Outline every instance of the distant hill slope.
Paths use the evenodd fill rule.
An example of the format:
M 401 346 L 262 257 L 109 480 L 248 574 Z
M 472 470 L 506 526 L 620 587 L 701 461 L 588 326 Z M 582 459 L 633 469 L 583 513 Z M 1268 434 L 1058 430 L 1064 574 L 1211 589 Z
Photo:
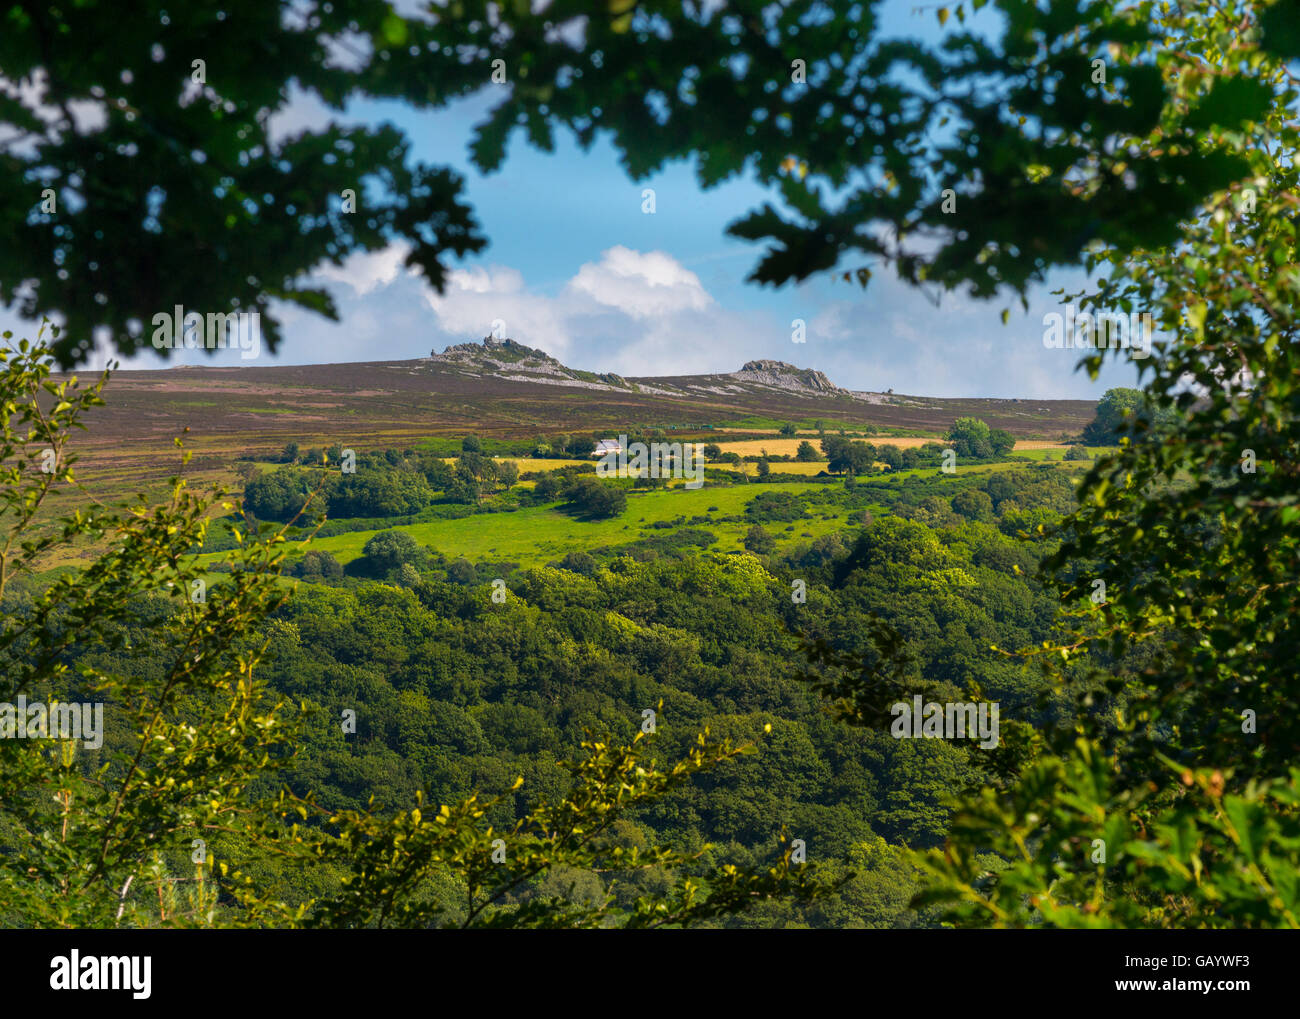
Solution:
M 609 389 L 632 389 L 624 378 L 615 374 L 600 374 L 568 368 L 542 350 L 526 346 L 508 338 L 500 340 L 488 335 L 481 344 L 467 343 L 448 347 L 442 354 L 432 353 L 429 359 L 440 368 L 472 377 L 547 384 L 575 385 L 581 387 Z
M 722 395 L 742 394 L 761 389 L 774 389 L 786 394 L 814 396 L 848 394 L 833 383 L 822 372 L 772 360 L 748 361 L 738 372 L 722 375 L 689 376 L 674 378 L 649 377 L 628 379 L 613 373 L 597 373 L 569 368 L 542 350 L 526 346 L 508 338 L 501 340 L 488 335 L 481 343 L 469 343 L 450 346 L 441 353 L 432 352 L 428 360 L 437 369 L 463 374 L 473 378 L 566 385 L 601 390 L 617 390 L 667 396 Z
M 772 427 L 772 422 L 822 420 L 828 429 L 905 430 L 915 434 L 939 434 L 958 416 L 974 415 L 1023 438 L 1049 438 L 1080 431 L 1093 417 L 1092 401 L 950 399 L 851 391 L 838 386 L 822 372 L 772 360 L 751 360 L 734 372 L 704 375 L 630 378 L 569 368 L 546 353 L 510 339 L 458 344 L 423 359 L 301 366 L 180 367 L 116 373 L 107 391 L 108 406 L 94 410 L 85 449 L 113 448 L 125 453 L 160 447 L 187 427 L 197 450 L 250 451 L 281 447 L 286 441 L 327 445 L 335 441 L 368 446 L 406 446 L 432 435 L 528 438 L 560 432 L 615 434 L 636 426 L 697 431 L 718 428 Z
M 836 385 L 821 371 L 801 368 L 782 361 L 764 359 L 748 361 L 737 372 L 691 376 L 625 378 L 615 373 L 598 373 L 570 368 L 540 349 L 528 347 L 509 338 L 499 339 L 489 336 L 480 343 L 468 343 L 450 346 L 440 353 L 433 351 L 425 363 L 436 373 L 449 373 L 482 380 L 492 379 L 504 382 L 524 382 L 682 398 L 743 397 L 769 398 L 775 395 L 814 398 L 844 397 L 874 404 L 886 403 L 891 394 L 849 391 Z

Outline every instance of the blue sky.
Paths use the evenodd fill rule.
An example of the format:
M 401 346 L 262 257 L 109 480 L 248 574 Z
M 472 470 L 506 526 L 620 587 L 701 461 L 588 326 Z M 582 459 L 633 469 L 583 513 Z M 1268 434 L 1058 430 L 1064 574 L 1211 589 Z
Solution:
M 458 262 L 442 297 L 401 267 L 402 249 L 361 256 L 313 275 L 332 289 L 341 315 L 337 324 L 291 307 L 281 307 L 286 337 L 276 357 L 263 352 L 257 362 L 290 364 L 410 359 L 485 336 L 500 319 L 506 336 L 545 350 L 573 367 L 638 376 L 735 371 L 749 359 L 772 358 L 822 370 L 839 386 L 935 396 L 1098 398 L 1108 386 L 1134 384 L 1132 363 L 1114 358 L 1096 384 L 1075 369 L 1078 351 L 1043 347 L 1044 315 L 1059 308 L 1051 290 L 1084 282 L 1080 274 L 1062 274 L 1031 294 L 1027 313 L 1009 296 L 980 303 L 957 293 L 944 294 L 940 306 L 879 270 L 866 291 L 828 276 L 774 290 L 743 282 L 762 254 L 762 246 L 729 239 L 725 227 L 770 196 L 750 180 L 736 180 L 703 192 L 689 163 L 673 164 L 645 182 L 634 182 L 623 173 L 613 148 L 601 141 L 585 154 L 562 132 L 553 153 L 541 153 L 516 134 L 501 172 L 483 176 L 468 162 L 468 141 L 496 97 L 491 88 L 439 112 L 419 112 L 397 104 L 356 103 L 341 118 L 302 95 L 274 123 L 285 132 L 338 119 L 353 122 L 391 121 L 409 134 L 415 160 L 455 167 L 466 179 L 466 194 L 491 245 L 482 254 Z M 939 33 L 933 10 L 913 15 L 910 2 L 883 4 L 885 32 L 935 40 Z M 240 363 L 237 355 L 175 352 L 173 357 L 198 363 Z M 162 361 L 150 351 L 124 367 L 157 367 Z M 655 189 L 655 214 L 642 213 L 643 188 Z M 807 323 L 806 343 L 791 341 L 794 319 Z M 1001 323 L 1001 310 L 1011 305 L 1009 324 Z

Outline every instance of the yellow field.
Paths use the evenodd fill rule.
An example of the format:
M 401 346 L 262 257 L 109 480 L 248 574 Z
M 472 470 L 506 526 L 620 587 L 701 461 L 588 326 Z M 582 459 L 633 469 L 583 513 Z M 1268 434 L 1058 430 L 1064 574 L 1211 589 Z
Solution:
M 770 439 L 718 443 L 723 452 L 734 452 L 742 456 L 761 455 L 764 450 L 771 455 L 795 455 L 801 441 L 810 441 L 822 456 L 818 440 L 813 439 L 775 437 Z M 943 441 L 935 438 L 909 437 L 896 438 L 890 437 L 877 437 L 861 440 L 871 442 L 878 447 L 884 445 L 893 445 L 901 449 L 918 448 L 929 442 Z M 1065 445 L 1058 442 L 1035 440 L 1019 440 L 1014 447 L 1016 451 L 1034 449 L 1065 449 Z
M 770 439 L 734 441 L 718 443 L 723 452 L 734 452 L 742 456 L 761 455 L 764 449 L 769 455 L 795 455 L 801 442 L 808 441 L 817 449 L 819 440 L 814 437 L 803 439 L 798 437 L 790 438 L 775 436 Z
M 513 462 L 521 473 L 536 471 L 548 471 L 575 466 L 583 462 L 578 460 L 550 458 L 510 457 L 493 457 L 495 463 Z M 455 459 L 450 459 L 448 463 L 455 463 Z
M 743 457 L 761 455 L 764 450 L 771 455 L 795 455 L 802 438 L 788 438 L 776 436 L 769 440 L 750 440 L 717 443 L 724 452 L 734 452 Z M 497 457 L 497 462 L 513 461 L 522 473 L 533 471 L 548 471 L 571 467 L 584 462 L 596 463 L 596 457 L 586 461 L 553 458 Z M 814 476 L 826 469 L 825 459 L 812 462 L 781 462 L 772 464 L 773 470 L 779 473 Z M 881 437 L 867 440 L 877 445 L 893 444 L 901 448 L 917 448 L 936 439 L 912 437 L 898 438 Z M 1058 442 L 1035 440 L 1021 440 L 1016 443 L 1015 451 L 1044 450 L 1065 450 L 1066 446 Z M 710 466 L 734 470 L 742 468 L 751 477 L 756 477 L 757 463 L 743 463 L 739 465 L 711 462 Z M 818 446 L 814 436 L 807 440 Z M 532 483 L 520 482 L 525 488 Z M 454 463 L 454 459 L 447 458 L 449 463 Z
M 584 462 L 597 463 L 595 457 L 584 460 L 553 458 L 539 458 L 506 456 L 492 457 L 495 463 L 514 462 L 521 474 L 532 471 L 547 471 L 576 466 Z M 454 457 L 442 457 L 443 462 L 454 465 L 458 459 Z
M 819 462 L 777 462 L 770 465 L 774 473 L 808 475 L 812 476 L 826 470 L 827 465 L 824 460 Z M 757 463 L 745 463 L 741 465 L 750 477 L 755 477 L 757 473 Z

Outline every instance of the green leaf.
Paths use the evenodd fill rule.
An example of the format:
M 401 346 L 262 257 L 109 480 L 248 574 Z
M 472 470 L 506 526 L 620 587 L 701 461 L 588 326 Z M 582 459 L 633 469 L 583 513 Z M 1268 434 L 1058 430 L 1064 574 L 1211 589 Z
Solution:
M 381 33 L 386 43 L 391 47 L 401 47 L 406 44 L 408 36 L 408 27 L 405 19 L 393 12 L 391 12 L 385 16 L 381 28 Z
M 1261 48 L 1273 53 L 1290 59 L 1300 57 L 1300 2 L 1296 0 L 1279 0 L 1259 14 L 1259 23 L 1262 33 Z
M 1192 110 L 1184 120 L 1184 126 L 1193 131 L 1204 130 L 1213 126 L 1232 127 L 1244 121 L 1260 121 L 1272 106 L 1273 98 L 1272 88 L 1264 82 L 1249 77 L 1216 77 L 1210 91 Z

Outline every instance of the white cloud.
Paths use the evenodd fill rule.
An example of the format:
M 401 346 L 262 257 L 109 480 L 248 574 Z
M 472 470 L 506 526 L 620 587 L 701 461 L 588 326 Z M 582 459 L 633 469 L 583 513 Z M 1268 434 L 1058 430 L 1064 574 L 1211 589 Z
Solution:
M 269 140 L 273 146 L 278 146 L 290 137 L 306 131 L 319 132 L 326 130 L 333 123 L 356 124 L 360 122 L 327 106 L 316 93 L 305 90 L 296 84 L 291 84 L 287 102 L 270 116 L 266 126 Z
M 500 333 L 527 345 L 540 348 L 562 360 L 569 354 L 573 337 L 562 303 L 543 295 L 527 291 L 521 274 L 512 268 L 492 266 L 450 272 L 443 295 L 438 295 L 426 288 L 424 297 L 435 318 L 429 325 L 450 342 L 477 341 L 493 332 L 499 322 Z
M 45 101 L 49 93 L 48 74 L 44 68 L 37 68 L 33 74 L 16 82 L 0 74 L 0 95 L 17 102 L 45 124 L 52 132 L 64 119 L 64 110 Z M 72 120 L 74 131 L 82 136 L 100 132 L 107 125 L 107 109 L 100 99 L 73 99 L 66 102 L 66 109 Z M 40 134 L 6 125 L 0 133 L 0 148 L 25 160 L 36 154 Z
M 448 274 L 449 286 L 452 290 L 475 293 L 515 293 L 523 290 L 523 275 L 516 270 L 500 267 L 478 267 L 462 270 L 454 270 Z M 436 308 L 443 299 L 434 294 L 429 300 Z
M 689 310 L 704 310 L 714 303 L 695 274 L 664 252 L 640 253 L 619 245 L 605 251 L 599 263 L 585 263 L 568 286 L 573 293 L 586 296 L 598 304 L 621 311 L 635 318 L 645 318 Z
M 481 339 L 500 321 L 503 335 L 544 351 L 577 367 L 639 375 L 731 370 L 754 328 L 745 315 L 724 312 L 704 289 L 698 277 L 665 252 L 640 252 L 619 245 L 606 250 L 597 261 L 584 263 L 555 296 L 529 290 L 519 271 L 497 265 L 450 272 L 444 295 L 426 291 L 425 299 L 435 315 L 435 327 L 453 342 Z
M 347 284 L 358 296 L 368 294 L 377 287 L 391 283 L 401 273 L 414 274 L 415 270 L 405 267 L 403 263 L 410 250 L 409 245 L 399 242 L 375 252 L 362 252 L 351 255 L 339 266 L 328 263 L 317 269 L 314 275 L 323 279 Z

